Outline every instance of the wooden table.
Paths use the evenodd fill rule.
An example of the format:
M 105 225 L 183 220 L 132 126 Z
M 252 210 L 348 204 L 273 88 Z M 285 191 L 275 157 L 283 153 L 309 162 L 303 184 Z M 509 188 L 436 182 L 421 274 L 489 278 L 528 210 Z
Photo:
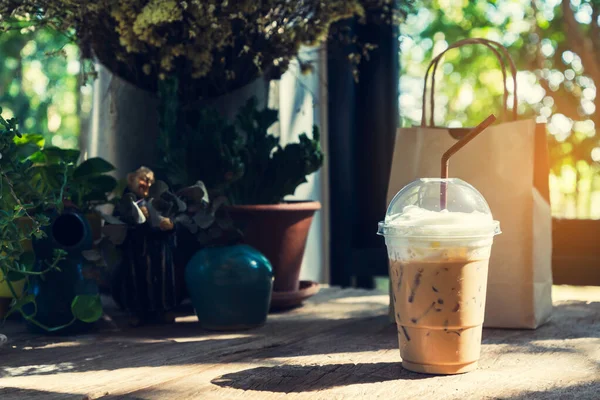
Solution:
M 35 336 L 24 333 L 21 325 L 10 321 L 1 329 L 10 339 L 0 350 L 0 399 L 79 399 L 98 398 L 155 399 L 375 399 L 481 399 L 488 398 L 533 399 L 600 399 L 600 288 L 590 289 L 582 295 L 564 290 L 557 291 L 553 321 L 536 331 L 485 330 L 480 370 L 459 376 L 430 376 L 411 373 L 401 368 L 395 327 L 387 319 L 387 296 L 381 292 L 325 288 L 302 308 L 270 316 L 266 326 L 251 331 L 224 334 L 201 331 L 193 316 L 179 318 L 176 325 L 135 328 L 126 328 L 118 318 L 103 322 L 102 330 L 94 334 L 64 338 Z

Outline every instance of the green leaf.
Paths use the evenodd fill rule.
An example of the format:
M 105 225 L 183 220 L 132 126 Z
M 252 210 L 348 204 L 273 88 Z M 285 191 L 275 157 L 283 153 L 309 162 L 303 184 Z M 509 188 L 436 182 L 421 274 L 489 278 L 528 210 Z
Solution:
M 71 306 L 71 310 L 74 316 L 78 319 L 84 322 L 88 323 L 92 323 L 98 320 L 102 317 L 103 311 L 100 296 L 98 295 L 77 295 L 73 300 Z
M 93 176 L 86 180 L 86 187 L 90 188 L 95 192 L 105 193 L 109 193 L 113 191 L 117 186 L 118 182 L 114 177 L 107 175 L 101 175 L 99 176 Z
M 13 141 L 17 145 L 34 144 L 39 147 L 42 147 L 45 141 L 44 136 L 39 134 L 23 134 L 21 138 L 15 137 Z
M 95 158 L 91 158 L 85 161 L 78 166 L 73 173 L 73 178 L 78 179 L 95 175 L 98 175 L 116 170 L 114 166 L 102 158 L 97 157 Z
M 16 148 L 17 159 L 22 160 L 26 160 L 31 156 L 36 153 L 40 151 L 40 147 L 37 144 L 33 143 L 28 143 L 20 145 Z
M 31 294 L 26 295 L 20 298 L 14 303 L 9 311 L 4 318 L 8 318 L 14 312 L 18 311 L 22 313 L 29 318 L 34 318 L 37 313 L 37 305 L 35 301 L 35 295 Z M 33 304 L 33 312 L 30 314 L 28 314 L 22 309 L 29 304 Z
M 56 147 L 48 147 L 43 150 L 44 155 L 45 154 L 47 162 L 52 164 L 63 163 L 71 164 L 76 163 L 79 158 L 80 154 L 80 150 L 68 149 L 63 149 Z
M 12 270 L 10 270 L 6 276 L 6 280 L 7 280 L 11 282 L 17 282 L 22 280 L 25 279 L 26 275 L 24 273 Z
M 46 161 L 46 156 L 41 150 L 39 151 L 38 151 L 29 156 L 28 159 L 29 160 L 32 162 L 38 164 L 47 162 Z
M 32 271 L 33 269 L 36 258 L 34 252 L 24 252 L 19 259 L 19 262 L 26 271 Z
M 54 189 L 60 188 L 61 184 L 62 176 L 63 172 L 60 170 L 64 167 L 57 165 L 42 165 L 31 168 L 34 173 L 39 173 L 46 186 Z

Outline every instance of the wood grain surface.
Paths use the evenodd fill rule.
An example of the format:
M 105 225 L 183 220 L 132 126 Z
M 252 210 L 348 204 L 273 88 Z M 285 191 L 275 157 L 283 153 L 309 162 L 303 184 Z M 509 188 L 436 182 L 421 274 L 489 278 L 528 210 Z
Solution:
M 600 288 L 588 288 L 584 291 L 557 288 L 554 314 L 551 322 L 535 331 L 505 330 L 485 330 L 480 367 L 477 371 L 458 376 L 431 376 L 412 373 L 402 369 L 395 328 L 387 319 L 388 295 L 380 292 L 352 289 L 325 288 L 303 307 L 285 313 L 271 314 L 266 326 L 245 332 L 221 333 L 203 331 L 198 327 L 196 316 L 180 316 L 175 325 L 129 328 L 125 317 L 112 310 L 94 334 L 71 337 L 36 336 L 25 333 L 22 324 L 9 321 L 0 330 L 10 339 L 0 350 L 0 399 L 195 399 L 449 399 L 600 399 Z

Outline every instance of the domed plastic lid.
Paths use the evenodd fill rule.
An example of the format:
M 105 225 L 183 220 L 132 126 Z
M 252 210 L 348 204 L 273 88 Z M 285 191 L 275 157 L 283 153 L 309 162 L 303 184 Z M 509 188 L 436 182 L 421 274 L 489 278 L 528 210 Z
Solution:
M 384 221 L 379 223 L 378 234 L 388 236 L 420 237 L 435 238 L 486 237 L 495 235 L 500 233 L 499 221 L 494 221 L 488 204 L 479 191 L 465 181 L 455 178 L 444 179 L 440 178 L 424 178 L 412 182 L 399 191 L 390 203 Z M 445 208 L 444 206 L 443 193 L 445 193 Z

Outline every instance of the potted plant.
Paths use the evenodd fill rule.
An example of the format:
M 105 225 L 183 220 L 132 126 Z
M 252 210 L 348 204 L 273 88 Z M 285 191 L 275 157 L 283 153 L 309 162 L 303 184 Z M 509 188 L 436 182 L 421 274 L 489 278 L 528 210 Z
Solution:
M 37 175 L 32 169 L 32 163 L 27 161 L 27 157 L 39 148 L 35 145 L 29 145 L 34 142 L 33 138 L 21 134 L 17 128 L 17 121 L 13 119 L 6 120 L 2 117 L 0 108 L 0 168 L 1 179 L 0 208 L 1 217 L 0 221 L 1 253 L 2 257 L 0 261 L 0 316 L 4 317 L 7 313 L 12 299 L 22 297 L 26 279 L 25 272 L 30 271 L 34 260 L 31 238 L 42 236 L 41 227 L 48 223 L 48 217 L 34 212 L 33 208 L 40 205 L 44 205 L 46 199 L 51 199 L 51 193 L 43 188 L 36 184 Z
M 226 207 L 234 222 L 244 232 L 244 241 L 264 254 L 272 264 L 275 276 L 274 292 L 296 292 L 299 288 L 299 275 L 308 233 L 314 212 L 321 208 L 317 201 L 285 202 L 285 197 L 294 193 L 297 187 L 306 181 L 307 176 L 319 170 L 323 162 L 323 156 L 320 145 L 319 129 L 315 127 L 311 138 L 304 134 L 300 136 L 299 142 L 281 146 L 278 138 L 269 133 L 269 129 L 278 119 L 278 111 L 258 108 L 256 100 L 252 98 L 241 109 L 234 124 L 230 123 L 209 109 L 200 110 L 200 119 L 191 129 L 204 133 L 200 135 L 186 135 L 166 134 L 176 139 L 165 143 L 165 156 L 161 171 L 175 185 L 186 185 L 195 176 L 202 175 L 210 192 L 226 195 L 230 205 Z
M 110 203 L 109 196 L 118 186 L 117 180 L 108 174 L 115 170 L 114 166 L 102 158 L 96 157 L 79 162 L 82 153 L 78 150 L 53 147 L 46 147 L 44 137 L 36 134 L 22 134 L 13 141 L 19 159 L 31 164 L 32 180 L 30 184 L 35 185 L 38 192 L 51 191 L 58 192 L 62 191 L 63 202 L 70 207 L 74 207 L 87 218 L 92 227 L 94 240 L 99 240 L 101 220 L 96 208 Z
M 37 135 L 30 135 L 29 142 L 36 140 L 39 148 L 27 158 L 33 163 L 33 168 L 38 172 L 42 182 L 47 186 L 55 190 L 60 189 L 63 180 L 67 182 L 62 193 L 65 204 L 76 209 L 87 218 L 92 228 L 92 235 L 95 242 L 101 238 L 101 218 L 97 208 L 111 203 L 109 196 L 118 188 L 118 180 L 109 174 L 116 169 L 112 164 L 99 157 L 90 158 L 79 163 L 81 151 L 73 149 L 65 149 L 54 147 L 43 147 L 43 138 L 39 141 Z
M 0 223 L 0 267 L 3 281 L 13 298 L 9 313 L 19 312 L 31 328 L 45 332 L 64 331 L 80 322 L 92 323 L 103 315 L 99 295 L 93 292 L 93 288 L 78 276 L 78 265 L 73 250 L 84 241 L 86 235 L 84 219 L 76 217 L 64 208 L 63 198 L 67 182 L 65 173 L 58 186 L 50 185 L 29 157 L 35 153 L 35 148 L 27 145 L 33 143 L 33 139 L 19 133 L 15 119 L 6 120 L 0 116 L 0 178 L 2 182 L 2 207 Z M 25 280 L 26 293 L 21 293 L 16 283 Z M 73 224 L 74 219 L 80 221 L 81 225 Z M 57 313 L 61 313 L 61 318 L 55 319 Z M 62 320 L 66 314 L 68 320 Z
M 91 228 L 92 239 L 95 244 L 93 250 L 83 251 L 86 258 L 84 272 L 86 276 L 95 275 L 95 279 L 101 283 L 106 273 L 97 245 L 101 238 L 101 218 L 97 210 L 99 206 L 110 204 L 109 197 L 118 185 L 117 179 L 107 174 L 115 170 L 113 166 L 102 158 L 94 157 L 79 163 L 80 151 L 78 150 L 44 146 L 45 141 L 43 136 L 34 134 L 21 134 L 21 137 L 16 137 L 14 143 L 19 159 L 30 164 L 31 179 L 28 183 L 31 187 L 35 186 L 34 195 L 44 199 L 43 193 L 52 193 L 56 196 L 61 196 L 63 205 L 84 215 Z M 8 288 L 0 283 L 0 296 L 9 297 Z M 30 226 L 28 218 L 22 217 L 17 220 L 17 225 Z M 30 241 L 26 241 L 22 244 L 28 252 L 34 251 Z M 24 282 L 14 282 L 19 294 Z

